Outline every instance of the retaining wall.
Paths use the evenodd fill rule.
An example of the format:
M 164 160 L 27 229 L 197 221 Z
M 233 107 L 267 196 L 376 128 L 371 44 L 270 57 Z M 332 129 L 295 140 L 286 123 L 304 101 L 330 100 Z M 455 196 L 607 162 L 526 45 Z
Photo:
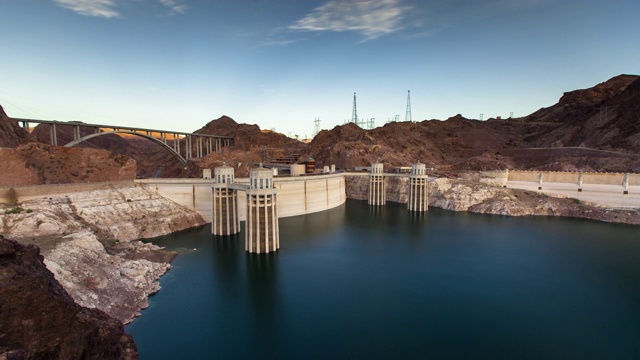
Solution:
M 583 184 L 617 185 L 622 185 L 625 173 L 610 173 L 588 172 L 582 172 L 582 180 Z M 580 172 L 557 172 L 543 171 L 543 183 L 547 182 L 556 183 L 577 183 Z M 530 171 L 508 170 L 508 181 L 521 181 L 538 182 L 541 171 Z M 640 174 L 628 173 L 629 186 L 636 185 L 640 185 Z M 497 172 L 494 174 L 503 174 L 507 172 Z
M 87 191 L 135 187 L 134 181 L 120 181 L 118 182 L 81 183 L 59 184 L 31 185 L 25 186 L 0 187 L 0 203 L 10 206 L 14 205 L 14 200 L 18 203 L 34 199 L 52 196 L 58 196 Z M 15 192 L 15 199 L 9 194 L 12 188 Z

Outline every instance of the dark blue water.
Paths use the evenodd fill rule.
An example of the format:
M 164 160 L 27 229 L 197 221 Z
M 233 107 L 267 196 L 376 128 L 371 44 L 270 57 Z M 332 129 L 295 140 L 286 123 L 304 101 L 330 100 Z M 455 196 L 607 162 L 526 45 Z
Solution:
M 152 242 L 168 248 L 198 249 L 184 253 L 174 261 L 172 270 L 161 279 L 162 290 L 150 299 L 150 306 L 126 330 L 133 335 L 143 359 L 211 358 L 224 359 L 292 359 L 491 358 L 522 358 L 640 359 L 640 228 L 572 219 L 532 217 L 520 218 L 450 212 L 432 208 L 424 216 L 412 216 L 403 205 L 391 203 L 375 210 L 362 201 L 348 201 L 346 205 L 323 213 L 280 219 L 281 248 L 276 254 L 252 255 L 244 253 L 244 233 L 234 237 L 211 237 L 209 226 L 157 239 Z

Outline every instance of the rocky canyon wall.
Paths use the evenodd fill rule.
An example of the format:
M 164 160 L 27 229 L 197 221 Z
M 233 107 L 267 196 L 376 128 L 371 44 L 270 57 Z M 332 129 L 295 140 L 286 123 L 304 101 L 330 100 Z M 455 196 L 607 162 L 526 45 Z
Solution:
M 47 266 L 70 295 L 80 305 L 101 310 L 125 323 L 131 321 L 141 309 L 147 306 L 147 296 L 159 290 L 157 279 L 170 268 L 171 254 L 163 254 L 153 245 L 134 240 L 144 238 L 150 238 L 205 224 L 200 215 L 164 198 L 154 191 L 140 186 L 131 186 L 72 193 L 64 195 L 59 194 L 26 201 L 13 208 L 5 208 L 4 214 L 0 215 L 0 229 L 3 235 L 24 243 L 35 244 L 40 247 Z
M 37 246 L 26 245 L 7 239 L 0 235 L 0 332 L 0 359 L 137 359 L 138 355 L 136 347 L 131 336 L 126 334 L 123 324 L 99 310 L 82 307 L 77 304 L 54 278 L 53 274 L 45 266 Z

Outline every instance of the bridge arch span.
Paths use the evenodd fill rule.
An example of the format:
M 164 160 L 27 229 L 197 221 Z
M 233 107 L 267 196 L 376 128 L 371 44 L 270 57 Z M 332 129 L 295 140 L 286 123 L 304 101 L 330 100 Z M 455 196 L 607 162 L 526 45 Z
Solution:
M 173 149 L 173 148 L 162 141 L 152 136 L 135 132 L 122 130 L 118 130 L 114 131 L 106 131 L 90 134 L 73 141 L 63 146 L 66 147 L 72 147 L 90 139 L 100 136 L 111 134 L 115 134 L 119 133 L 139 136 L 145 138 L 154 142 L 162 146 L 172 154 L 180 161 L 182 165 L 186 166 L 187 164 L 186 159 Z

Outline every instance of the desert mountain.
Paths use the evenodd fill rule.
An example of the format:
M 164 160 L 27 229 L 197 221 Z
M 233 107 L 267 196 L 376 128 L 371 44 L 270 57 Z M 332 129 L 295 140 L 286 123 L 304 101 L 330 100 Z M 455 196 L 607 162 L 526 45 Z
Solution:
M 526 133 L 522 138 L 522 145 L 528 147 L 581 147 L 611 150 L 636 153 L 640 152 L 640 124 L 638 120 L 640 113 L 640 77 L 633 75 L 621 75 L 588 89 L 571 91 L 563 94 L 558 103 L 550 107 L 541 109 L 521 120 L 530 125 L 535 124 L 539 126 Z
M 299 157 L 304 151 L 306 144 L 288 137 L 283 134 L 268 130 L 261 130 L 257 125 L 239 124 L 229 117 L 224 115 L 219 118 L 211 121 L 194 133 L 235 137 L 232 145 L 224 148 L 222 153 L 213 153 L 206 156 L 198 162 L 190 162 L 189 167 L 189 175 L 195 177 L 202 176 L 202 169 L 212 169 L 225 163 L 236 168 L 236 176 L 241 177 L 248 176 L 250 168 L 260 162 L 269 162 L 284 155 Z
M 234 142 L 230 149 L 238 149 L 247 150 L 259 148 L 283 148 L 288 147 L 299 148 L 304 145 L 299 141 L 288 137 L 283 134 L 268 130 L 261 130 L 258 125 L 240 124 L 236 123 L 233 119 L 225 115 L 212 121 L 193 133 L 213 135 L 229 136 L 234 138 Z
M 620 75 L 589 89 L 572 91 L 564 94 L 556 104 L 520 119 L 490 119 L 486 121 L 470 120 L 458 115 L 444 121 L 432 120 L 416 123 L 394 122 L 372 130 L 364 130 L 353 124 L 344 125 L 320 132 L 309 145 L 307 155 L 314 157 L 321 164 L 335 164 L 340 168 L 352 169 L 356 166 L 366 166 L 373 162 L 383 162 L 388 171 L 394 166 L 406 166 L 419 161 L 433 167 L 456 170 L 482 170 L 511 168 L 528 169 L 606 171 L 640 171 L 640 126 L 637 120 L 640 116 L 640 77 L 633 75 Z

